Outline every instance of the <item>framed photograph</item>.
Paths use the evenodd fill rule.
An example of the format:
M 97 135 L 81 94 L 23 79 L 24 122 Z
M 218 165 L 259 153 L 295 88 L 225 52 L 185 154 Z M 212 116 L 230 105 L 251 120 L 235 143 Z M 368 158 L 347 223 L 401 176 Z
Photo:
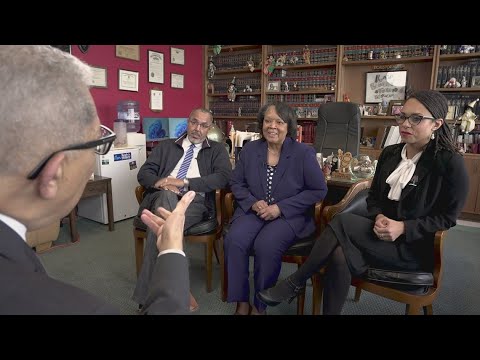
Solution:
M 374 114 L 374 106 L 372 105 L 364 105 L 363 110 L 363 115 L 366 116 L 373 116 Z
M 148 50 L 148 81 L 151 83 L 157 83 L 164 84 L 164 53 Z
M 119 69 L 119 90 L 131 91 L 138 92 L 139 74 L 138 72 L 134 71 Z
M 281 81 L 269 81 L 268 84 L 267 91 L 270 92 L 280 92 L 281 88 Z
M 184 87 L 184 75 L 180 74 L 171 73 L 171 88 L 176 88 L 183 89 Z
M 150 89 L 150 110 L 153 111 L 158 111 L 156 112 L 163 110 L 163 91 L 156 89 Z
M 471 83 L 471 87 L 480 87 L 480 76 L 472 76 Z
M 140 46 L 138 45 L 116 45 L 115 48 L 115 55 L 118 57 L 132 60 L 139 61 L 140 59 L 140 49 L 139 51 Z
M 405 96 L 407 80 L 407 73 L 406 69 L 401 71 L 371 72 L 366 73 L 366 80 L 365 103 L 381 103 L 385 100 L 387 101 L 394 100 L 405 100 Z
M 184 49 L 171 47 L 170 50 L 171 59 L 170 60 L 171 64 L 185 65 L 185 58 Z
M 405 101 L 403 100 L 391 100 L 389 103 L 387 112 L 386 113 L 387 115 L 392 116 L 399 114 L 403 107 Z
M 102 88 L 107 88 L 107 69 L 102 67 L 97 67 L 91 66 L 92 72 L 92 76 L 90 85 L 91 87 Z

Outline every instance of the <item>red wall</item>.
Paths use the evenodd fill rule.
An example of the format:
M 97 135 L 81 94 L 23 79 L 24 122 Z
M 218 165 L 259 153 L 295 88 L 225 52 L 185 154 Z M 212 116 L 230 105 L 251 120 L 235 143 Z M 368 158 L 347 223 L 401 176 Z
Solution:
M 201 45 L 140 45 L 140 61 L 115 57 L 115 45 L 91 45 L 86 54 L 82 54 L 77 45 L 72 45 L 72 54 L 76 56 L 90 65 L 107 68 L 107 88 L 92 88 L 91 92 L 95 102 L 101 123 L 113 129 L 113 125 L 117 112 L 116 107 L 119 101 L 126 100 L 134 100 L 139 102 L 141 120 L 145 117 L 187 117 L 193 108 L 202 106 L 202 80 L 203 58 Z M 164 84 L 149 83 L 147 74 L 148 68 L 147 58 L 149 49 L 160 52 L 164 54 Z M 118 72 L 120 68 L 126 70 L 139 71 L 139 92 L 118 90 Z M 163 91 L 163 112 L 152 112 L 149 108 L 149 91 L 152 87 Z M 170 46 L 185 49 L 185 65 L 170 64 Z M 171 72 L 184 75 L 184 89 L 171 89 L 170 84 Z

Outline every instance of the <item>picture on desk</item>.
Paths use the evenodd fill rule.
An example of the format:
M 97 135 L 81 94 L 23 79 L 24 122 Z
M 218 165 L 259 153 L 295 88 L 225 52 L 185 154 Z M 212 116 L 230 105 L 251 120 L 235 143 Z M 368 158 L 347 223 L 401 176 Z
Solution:
M 146 142 L 153 141 L 158 141 L 164 138 L 168 138 L 168 118 L 143 118 L 143 131 L 146 136 Z
M 143 118 L 143 131 L 146 136 L 146 141 L 158 141 L 167 138 L 177 138 L 184 133 L 187 129 L 187 118 Z

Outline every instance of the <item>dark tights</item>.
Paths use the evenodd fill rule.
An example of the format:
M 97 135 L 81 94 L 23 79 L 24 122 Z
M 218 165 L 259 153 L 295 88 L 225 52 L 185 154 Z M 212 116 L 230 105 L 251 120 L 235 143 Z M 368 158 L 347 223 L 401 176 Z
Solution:
M 297 286 L 301 286 L 318 270 L 324 266 L 327 265 L 324 287 L 323 314 L 328 315 L 336 315 L 340 314 L 346 299 L 351 281 L 351 275 L 342 249 L 331 227 L 327 226 L 320 237 L 315 243 L 307 260 L 290 278 Z

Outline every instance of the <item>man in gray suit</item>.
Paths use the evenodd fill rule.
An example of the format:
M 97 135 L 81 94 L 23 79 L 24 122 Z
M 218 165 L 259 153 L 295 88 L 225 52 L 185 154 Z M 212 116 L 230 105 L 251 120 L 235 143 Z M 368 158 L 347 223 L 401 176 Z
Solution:
M 77 203 L 93 170 L 96 154 L 106 154 L 116 136 L 113 132 L 100 124 L 94 103 L 89 91 L 91 69 L 72 55 L 47 46 L 0 46 L 0 83 L 3 89 L 0 98 L 0 123 L 2 127 L 0 134 L 0 242 L 0 314 L 117 314 L 118 310 L 87 292 L 49 277 L 35 253 L 26 245 L 26 232 L 44 227 L 66 216 Z M 156 244 L 161 255 L 156 259 L 152 285 L 146 304 L 145 313 L 156 314 L 175 314 L 188 312 L 189 292 L 188 264 L 182 250 L 182 229 L 185 218 L 185 211 L 195 194 L 191 192 L 185 195 L 173 213 L 160 210 L 160 214 L 167 222 L 145 210 L 142 220 L 151 228 L 157 239 Z
M 207 135 L 213 121 L 212 114 L 207 109 L 197 108 L 192 110 L 188 118 L 187 131 L 178 138 L 163 140 L 155 147 L 145 163 L 140 169 L 138 175 L 138 182 L 147 189 L 139 211 L 139 215 L 144 208 L 153 211 L 159 207 L 163 207 L 169 210 L 174 208 L 184 192 L 188 190 L 194 190 L 196 194 L 195 198 L 187 210 L 184 231 L 203 220 L 215 218 L 215 190 L 226 187 L 231 173 L 231 165 L 228 154 L 224 145 L 208 139 Z M 145 304 L 148 289 L 152 281 L 153 268 L 158 254 L 155 235 L 148 230 L 143 263 L 134 293 L 133 299 L 141 306 Z M 137 216 L 134 222 L 136 226 L 143 227 Z M 191 300 L 191 310 L 196 304 L 192 295 Z

